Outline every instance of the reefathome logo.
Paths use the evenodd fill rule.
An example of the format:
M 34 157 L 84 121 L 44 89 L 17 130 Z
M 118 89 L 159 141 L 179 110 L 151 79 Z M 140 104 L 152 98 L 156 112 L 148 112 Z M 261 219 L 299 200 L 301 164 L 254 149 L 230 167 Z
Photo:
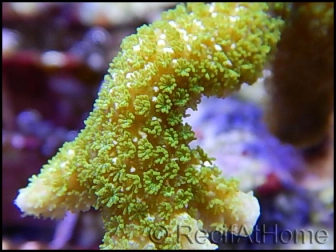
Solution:
M 213 231 L 209 232 L 206 230 L 202 229 L 194 231 L 191 226 L 185 225 L 177 225 L 176 230 L 176 242 L 179 243 L 183 239 L 191 244 L 204 244 L 209 239 L 212 243 L 221 244 L 219 243 L 229 244 L 238 244 L 243 238 L 246 242 L 246 238 L 250 244 L 264 244 L 268 243 L 279 244 L 326 244 L 329 238 L 329 234 L 327 230 L 323 229 L 314 230 L 310 229 L 297 229 L 293 230 L 280 228 L 276 225 L 256 225 L 252 234 L 248 235 L 248 231 L 247 227 L 243 225 L 238 227 L 234 225 L 229 228 L 229 229 L 238 231 L 239 236 L 231 235 L 227 235 L 231 233 L 225 232 Z M 169 236 L 168 230 L 163 226 L 159 226 L 152 229 L 149 234 L 149 237 L 152 242 L 156 244 L 160 244 L 164 242 L 165 238 Z

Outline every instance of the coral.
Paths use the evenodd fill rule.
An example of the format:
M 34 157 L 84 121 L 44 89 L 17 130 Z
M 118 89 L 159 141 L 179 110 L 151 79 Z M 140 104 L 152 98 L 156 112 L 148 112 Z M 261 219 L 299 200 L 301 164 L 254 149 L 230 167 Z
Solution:
M 314 3 L 293 3 L 290 14 L 282 14 L 286 19 L 286 25 L 283 31 L 272 65 L 272 71 L 273 75 L 267 84 L 267 88 L 271 96 L 270 102 L 268 106 L 267 117 L 267 122 L 272 133 L 279 137 L 282 141 L 293 144 L 299 147 L 309 147 L 320 143 L 326 137 L 329 124 L 329 118 L 333 110 L 334 90 L 334 2 L 324 3 L 316 2 Z
M 321 243 L 313 239 L 308 244 L 307 240 L 291 239 L 288 231 L 301 230 L 313 230 L 318 228 L 329 231 L 333 225 L 333 211 L 326 211 L 325 207 L 322 202 L 318 199 L 316 193 L 301 187 L 298 183 L 292 183 L 284 182 L 282 185 L 283 188 L 276 194 L 262 197 L 256 193 L 259 200 L 261 209 L 263 210 L 255 226 L 254 231 L 249 237 L 238 237 L 228 233 L 222 236 L 222 241 L 216 237 L 220 249 L 251 249 L 255 250 L 264 249 L 273 249 L 296 248 L 305 245 L 311 247 L 317 246 L 332 248 L 333 237 L 330 232 L 325 243 Z M 320 220 L 313 220 L 319 215 L 323 216 L 324 222 Z
M 263 68 L 280 37 L 280 31 L 284 22 L 279 18 L 274 18 L 267 13 L 268 7 L 266 3 L 194 3 L 177 7 L 162 14 L 162 20 L 138 28 L 137 33 L 124 39 L 121 45 L 121 52 L 114 58 L 106 75 L 93 109 L 85 123 L 86 127 L 82 130 L 74 141 L 65 143 L 58 152 L 42 169 L 40 174 L 32 176 L 27 187 L 21 190 L 15 202 L 26 215 L 50 217 L 63 217 L 66 211 L 76 212 L 89 210 L 92 205 L 101 211 L 106 231 L 101 249 L 122 248 L 155 248 L 159 249 L 174 248 L 217 248 L 206 239 L 201 243 L 178 239 L 178 225 L 189 226 L 192 234 L 199 233 L 203 226 L 207 230 L 228 230 L 237 234 L 240 226 L 251 232 L 260 212 L 257 199 L 250 193 L 243 193 L 238 190 L 238 182 L 225 176 L 200 147 L 192 148 L 188 144 L 196 138 L 189 124 L 183 122 L 187 108 L 196 109 L 202 95 L 224 97 L 240 87 L 242 83 L 253 84 L 261 74 Z M 158 231 L 157 227 L 165 227 Z

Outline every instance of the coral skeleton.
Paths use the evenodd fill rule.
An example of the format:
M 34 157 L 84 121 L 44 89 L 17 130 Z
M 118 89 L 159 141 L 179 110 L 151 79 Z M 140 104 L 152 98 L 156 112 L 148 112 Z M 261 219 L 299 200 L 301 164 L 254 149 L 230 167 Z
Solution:
M 161 19 L 137 29 L 137 33 L 125 38 L 121 45 L 121 50 L 111 63 L 91 113 L 85 121 L 85 125 L 74 141 L 64 143 L 55 156 L 42 168 L 40 174 L 31 176 L 28 186 L 20 190 L 15 202 L 24 214 L 39 217 L 62 218 L 68 210 L 72 212 L 86 211 L 93 207 L 101 211 L 105 232 L 101 249 L 192 249 L 199 248 L 216 249 L 217 245 L 211 243 L 201 231 L 229 231 L 238 235 L 247 235 L 251 232 L 260 212 L 258 200 L 252 194 L 239 191 L 238 181 L 232 178 L 228 179 L 199 146 L 191 148 L 189 144 L 196 138 L 190 125 L 183 122 L 188 108 L 196 110 L 202 95 L 223 98 L 240 88 L 243 83 L 253 84 L 261 75 L 265 64 L 276 47 L 284 22 L 281 18 L 272 16 L 266 3 L 195 3 L 186 5 L 180 4 L 175 9 L 164 12 Z M 192 240 L 178 236 L 180 226 L 188 226 Z

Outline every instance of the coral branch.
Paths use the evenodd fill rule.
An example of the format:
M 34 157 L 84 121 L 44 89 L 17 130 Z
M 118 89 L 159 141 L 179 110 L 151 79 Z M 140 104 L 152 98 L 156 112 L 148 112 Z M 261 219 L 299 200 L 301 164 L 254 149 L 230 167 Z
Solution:
M 16 203 L 26 214 L 58 217 L 66 211 L 87 210 L 90 205 L 102 211 L 106 232 L 102 248 L 156 248 L 160 249 L 175 248 L 200 247 L 200 243 L 191 245 L 177 239 L 177 224 L 183 223 L 191 227 L 193 234 L 203 226 L 195 224 L 203 220 L 205 228 L 221 228 L 237 232 L 236 228 L 245 224 L 250 233 L 259 214 L 259 205 L 253 195 L 239 192 L 236 180 L 226 180 L 201 148 L 191 149 L 188 144 L 196 137 L 190 126 L 182 122 L 188 108 L 196 109 L 202 95 L 223 97 L 240 87 L 243 82 L 253 84 L 260 75 L 265 63 L 280 37 L 280 30 L 283 24 L 281 19 L 271 17 L 267 12 L 268 6 L 263 3 L 216 3 L 208 4 L 196 3 L 178 7 L 162 14 L 162 20 L 138 28 L 137 33 L 124 39 L 121 45 L 121 51 L 111 64 L 91 114 L 85 122 L 86 126 L 74 141 L 65 144 L 38 176 L 34 176 L 27 188 L 21 190 Z M 164 226 L 169 235 L 159 234 L 160 242 L 154 242 L 150 236 L 150 231 L 159 226 Z M 216 248 L 208 240 L 203 247 Z
M 271 131 L 283 141 L 302 147 L 307 147 L 318 144 L 323 140 L 327 133 L 329 118 L 333 110 L 334 90 L 334 3 L 315 2 L 317 3 L 294 3 L 290 12 L 286 15 L 286 25 L 282 33 L 282 38 L 278 45 L 278 49 L 272 63 L 272 69 L 273 75 L 268 84 L 268 89 L 271 95 L 270 104 L 267 113 L 267 121 Z

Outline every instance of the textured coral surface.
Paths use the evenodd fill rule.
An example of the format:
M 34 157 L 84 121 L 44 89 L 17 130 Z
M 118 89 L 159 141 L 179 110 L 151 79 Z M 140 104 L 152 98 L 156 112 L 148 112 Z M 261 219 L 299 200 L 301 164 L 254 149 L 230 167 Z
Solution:
M 159 248 L 175 248 L 188 246 L 182 241 L 178 244 L 175 239 L 177 219 L 182 223 L 190 223 L 199 219 L 203 220 L 206 228 L 227 229 L 236 232 L 237 225 L 247 225 L 250 232 L 259 213 L 258 202 L 251 194 L 239 193 L 235 179 L 225 180 L 217 167 L 211 165 L 211 159 L 198 147 L 192 150 L 188 145 L 195 137 L 190 125 L 181 122 L 187 108 L 196 109 L 202 94 L 223 97 L 240 86 L 244 82 L 252 84 L 260 74 L 270 52 L 279 38 L 282 21 L 272 18 L 266 12 L 268 5 L 233 3 L 213 5 L 199 4 L 180 5 L 174 10 L 163 13 L 161 20 L 139 28 L 137 34 L 125 38 L 121 46 L 121 51 L 112 62 L 90 116 L 85 122 L 86 126 L 74 141 L 65 143 L 56 156 L 45 165 L 40 174 L 31 178 L 29 186 L 21 190 L 16 202 L 24 213 L 49 217 L 62 217 L 68 209 L 74 212 L 88 210 L 92 205 L 101 210 L 106 230 L 103 248 L 128 247 L 149 248 L 155 246 Z M 159 245 L 154 243 L 145 235 L 157 226 L 165 226 L 169 233 Z M 252 212 L 245 212 L 247 204 L 251 206 Z
M 175 10 L 163 12 L 161 20 L 138 28 L 137 33 L 124 39 L 119 54 L 113 60 L 101 86 L 93 110 L 85 121 L 85 126 L 74 141 L 66 142 L 57 153 L 42 169 L 40 173 L 30 178 L 28 186 L 20 191 L 15 203 L 27 215 L 57 218 L 62 217 L 69 211 L 76 213 L 89 210 L 92 206 L 101 212 L 105 230 L 105 234 L 101 248 L 159 248 L 217 248 L 200 232 L 203 228 L 208 231 L 215 229 L 219 231 L 228 230 L 235 234 L 246 235 L 251 232 L 259 214 L 259 203 L 252 193 L 241 192 L 238 181 L 225 173 L 229 170 L 220 166 L 199 147 L 190 143 L 197 138 L 190 125 L 183 120 L 188 117 L 187 108 L 196 110 L 202 95 L 224 98 L 239 88 L 244 83 L 253 84 L 260 75 L 279 40 L 284 21 L 271 15 L 279 11 L 281 16 L 286 19 L 288 14 L 281 5 L 272 5 L 272 11 L 268 12 L 269 5 L 262 3 L 219 3 L 205 4 L 178 5 Z M 276 193 L 282 185 L 274 174 L 268 174 L 276 183 L 268 187 L 259 188 L 258 195 Z M 196 243 L 179 236 L 180 226 L 187 226 Z M 287 199 L 279 197 L 276 203 L 280 206 Z M 243 234 L 238 231 L 241 226 L 247 228 L 247 233 Z M 262 208 L 269 203 L 261 200 Z M 273 156 L 269 149 L 267 157 Z M 102 34 L 101 30 L 95 33 Z

